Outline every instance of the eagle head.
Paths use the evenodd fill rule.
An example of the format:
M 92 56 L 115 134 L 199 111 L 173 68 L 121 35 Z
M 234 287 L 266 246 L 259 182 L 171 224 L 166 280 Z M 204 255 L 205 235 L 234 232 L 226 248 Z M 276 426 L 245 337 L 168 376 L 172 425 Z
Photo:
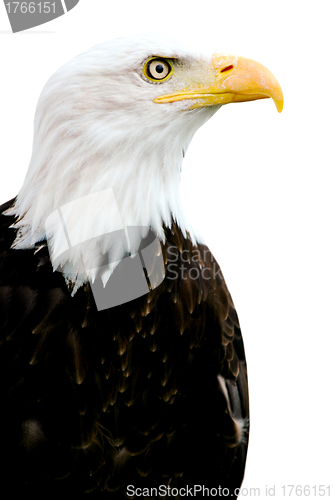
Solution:
M 105 282 L 124 253 L 136 253 L 143 232 L 132 242 L 124 241 L 117 245 L 111 244 L 105 236 L 114 230 L 119 221 L 126 227 L 133 226 L 152 229 L 163 242 L 165 237 L 164 231 L 174 220 L 182 232 L 197 242 L 200 238 L 185 217 L 181 206 L 179 181 L 183 156 L 196 130 L 203 124 L 224 104 L 272 97 L 279 112 L 283 105 L 282 91 L 275 77 L 262 65 L 246 58 L 223 54 L 209 54 L 196 52 L 164 38 L 145 36 L 135 36 L 113 40 L 96 46 L 65 64 L 47 82 L 38 101 L 35 119 L 33 151 L 27 175 L 13 207 L 8 213 L 17 216 L 17 236 L 14 244 L 15 248 L 30 248 L 46 238 L 55 270 L 60 264 L 65 276 L 73 278 L 73 269 L 86 270 L 74 279 L 78 286 L 90 279 L 94 280 L 99 262 L 108 255 L 109 269 L 104 278 Z M 59 210 L 68 214 L 65 222 L 70 240 L 91 240 L 83 252 L 78 244 L 64 253 L 57 251 L 63 247 L 64 233 L 56 228 L 55 217 Z

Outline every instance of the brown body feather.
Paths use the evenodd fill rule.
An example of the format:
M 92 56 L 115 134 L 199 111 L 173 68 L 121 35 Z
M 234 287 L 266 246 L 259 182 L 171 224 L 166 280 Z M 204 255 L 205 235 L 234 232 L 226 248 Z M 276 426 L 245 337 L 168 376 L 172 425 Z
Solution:
M 2 441 L 0 452 L 3 463 L 1 483 L 10 487 L 13 494 L 32 492 L 46 496 L 47 492 L 100 495 L 125 499 L 127 485 L 138 487 L 157 487 L 162 484 L 177 487 L 199 485 L 234 488 L 240 487 L 243 478 L 246 456 L 249 413 L 246 365 L 242 340 L 235 308 L 219 268 L 208 248 L 202 245 L 195 246 L 183 237 L 176 225 L 166 231 L 166 243 L 162 246 L 166 276 L 159 286 L 140 298 L 114 308 L 98 311 L 89 285 L 83 287 L 72 297 L 60 272 L 53 272 L 46 245 L 41 243 L 37 250 L 11 250 L 16 231 L 9 227 L 15 219 L 1 214 L 12 202 L 0 207 L 0 388 Z

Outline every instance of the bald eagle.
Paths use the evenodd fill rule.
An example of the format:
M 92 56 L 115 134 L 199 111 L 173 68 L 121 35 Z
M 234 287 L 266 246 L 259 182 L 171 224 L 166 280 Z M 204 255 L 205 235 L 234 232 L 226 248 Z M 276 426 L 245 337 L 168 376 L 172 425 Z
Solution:
M 45 497 L 51 493 L 104 495 L 117 499 L 134 496 L 214 496 L 220 487 L 236 496 L 244 476 L 249 428 L 249 409 L 246 361 L 236 310 L 217 262 L 181 209 L 179 181 L 183 157 L 195 131 L 226 103 L 272 98 L 280 112 L 284 101 L 279 83 L 265 67 L 246 58 L 221 54 L 200 54 L 158 37 L 138 36 L 114 40 L 97 46 L 68 62 L 51 77 L 41 94 L 36 111 L 33 152 L 27 175 L 18 196 L 0 207 L 0 375 L 1 485 L 14 495 L 31 493 Z M 143 256 L 149 247 L 149 259 Z

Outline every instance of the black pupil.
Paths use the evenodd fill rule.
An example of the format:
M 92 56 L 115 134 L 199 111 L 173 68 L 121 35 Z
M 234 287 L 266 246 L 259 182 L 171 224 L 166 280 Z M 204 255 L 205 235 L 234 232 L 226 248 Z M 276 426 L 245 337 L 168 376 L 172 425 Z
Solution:
M 163 65 L 159 64 L 158 64 L 155 69 L 157 73 L 161 73 L 165 70 L 164 69 Z

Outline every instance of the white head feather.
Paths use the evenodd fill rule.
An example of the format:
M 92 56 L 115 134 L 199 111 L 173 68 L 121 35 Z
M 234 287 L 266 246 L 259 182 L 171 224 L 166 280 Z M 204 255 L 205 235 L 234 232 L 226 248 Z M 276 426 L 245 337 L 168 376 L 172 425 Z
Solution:
M 14 206 L 9 212 L 20 218 L 16 225 L 19 229 L 14 246 L 18 248 L 30 248 L 47 237 L 54 247 L 61 246 L 60 237 L 50 226 L 46 234 L 45 224 L 48 217 L 66 204 L 98 192 L 112 189 L 123 225 L 149 227 L 164 241 L 163 223 L 168 228 L 173 218 L 185 235 L 187 231 L 193 240 L 199 239 L 186 219 L 181 206 L 179 181 L 183 156 L 196 130 L 216 112 L 219 106 L 214 106 L 188 110 L 191 103 L 185 101 L 163 104 L 152 102 L 157 96 L 174 92 L 185 83 L 192 68 L 202 67 L 202 72 L 211 58 L 190 51 L 164 39 L 141 36 L 117 39 L 97 46 L 68 62 L 51 77 L 41 94 L 36 110 L 33 152 L 27 175 Z M 94 269 L 104 252 L 109 253 L 109 263 L 119 260 L 123 251 L 137 252 L 137 248 L 122 248 L 116 252 L 115 247 L 105 248 L 105 242 L 99 245 L 95 237 L 85 249 L 84 256 L 78 246 L 66 255 L 66 261 L 60 263 L 69 276 L 69 268 L 88 269 L 83 281 L 94 279 Z M 85 234 L 105 234 L 105 221 L 116 217 L 114 203 L 109 203 L 107 196 L 99 207 L 95 205 L 88 215 L 78 210 L 72 212 L 71 235 L 81 238 Z M 162 82 L 154 83 L 145 78 L 142 71 L 145 62 L 151 55 L 177 59 L 179 68 L 188 69 Z M 59 262 L 53 261 L 55 268 Z M 110 275 L 114 265 L 110 265 Z

